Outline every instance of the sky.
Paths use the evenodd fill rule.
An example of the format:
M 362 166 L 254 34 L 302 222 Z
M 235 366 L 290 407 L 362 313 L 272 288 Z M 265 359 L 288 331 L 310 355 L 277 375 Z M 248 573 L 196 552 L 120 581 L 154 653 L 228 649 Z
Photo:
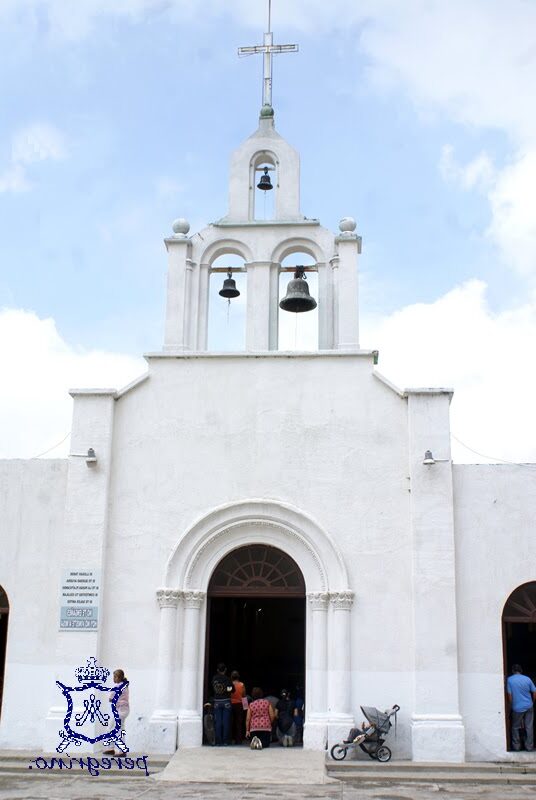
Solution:
M 360 270 L 361 344 L 380 351 L 379 371 L 398 386 L 447 386 L 456 389 L 451 408 L 454 459 L 459 462 L 536 461 L 534 413 L 536 318 L 536 7 L 534 0 L 301 0 L 272 0 L 272 19 L 275 43 L 299 43 L 299 52 L 275 58 L 273 97 L 278 131 L 301 152 L 302 212 L 336 232 L 341 216 L 354 216 L 363 242 Z M 163 241 L 176 217 L 187 217 L 192 233 L 226 214 L 229 154 L 257 127 L 262 73 L 261 57 L 237 58 L 237 47 L 261 43 L 267 19 L 265 0 L 0 0 L 0 357 L 2 365 L 0 400 L 0 457 L 59 457 L 68 453 L 71 407 L 67 389 L 74 386 L 122 386 L 147 369 L 142 354 L 162 347 L 167 262 Z

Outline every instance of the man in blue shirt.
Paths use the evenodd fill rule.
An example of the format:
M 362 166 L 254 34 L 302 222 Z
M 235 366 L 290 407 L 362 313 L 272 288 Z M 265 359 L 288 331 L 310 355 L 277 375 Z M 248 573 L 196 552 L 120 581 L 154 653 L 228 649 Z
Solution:
M 512 750 L 517 751 L 521 750 L 520 729 L 525 728 L 525 748 L 528 752 L 533 750 L 533 735 L 534 715 L 533 706 L 536 699 L 536 687 L 531 679 L 527 676 L 523 675 L 523 671 L 520 665 L 514 664 L 512 668 L 512 674 L 507 680 L 507 694 L 511 710 L 511 730 Z

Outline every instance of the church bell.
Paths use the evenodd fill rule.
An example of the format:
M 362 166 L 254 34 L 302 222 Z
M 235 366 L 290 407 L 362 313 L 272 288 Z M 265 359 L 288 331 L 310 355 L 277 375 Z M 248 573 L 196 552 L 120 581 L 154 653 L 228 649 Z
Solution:
M 268 191 L 273 189 L 270 177 L 268 173 L 268 167 L 264 167 L 264 174 L 260 177 L 260 181 L 257 185 L 257 188 L 264 191 Z
M 279 305 L 282 310 L 297 313 L 310 311 L 316 308 L 317 304 L 314 298 L 310 296 L 305 274 L 303 267 L 297 267 L 293 279 L 288 283 L 286 296 L 280 301 Z
M 240 293 L 236 286 L 236 282 L 232 277 L 232 272 L 228 271 L 228 277 L 224 281 L 222 289 L 219 291 L 219 295 L 225 298 L 229 299 L 238 297 Z

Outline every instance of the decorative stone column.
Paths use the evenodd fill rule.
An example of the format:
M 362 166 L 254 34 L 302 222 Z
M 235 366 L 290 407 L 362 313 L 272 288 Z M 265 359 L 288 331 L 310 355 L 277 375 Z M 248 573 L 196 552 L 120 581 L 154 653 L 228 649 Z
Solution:
M 169 588 L 161 588 L 155 593 L 160 610 L 160 617 L 158 647 L 158 666 L 155 710 L 151 717 L 149 742 L 150 752 L 165 753 L 175 753 L 177 741 L 177 714 L 174 702 L 173 692 L 177 626 L 177 610 L 181 596 L 180 591 Z
M 273 271 L 271 262 L 259 261 L 247 263 L 247 304 L 246 327 L 246 350 L 251 351 L 266 351 L 270 349 L 271 327 L 271 316 L 275 312 L 270 307 L 272 275 Z
M 350 626 L 351 612 L 354 599 L 354 592 L 346 591 L 330 593 L 329 597 L 331 608 L 328 685 L 328 711 L 329 715 L 328 734 L 329 743 L 334 742 L 347 735 L 348 729 L 353 726 L 354 720 L 351 710 L 351 630 Z
M 190 301 L 188 292 L 187 279 L 188 266 L 191 243 L 187 236 L 190 225 L 185 219 L 178 219 L 173 224 L 174 236 L 164 239 L 168 254 L 167 300 L 166 313 L 164 351 L 184 351 L 190 349 L 189 334 L 187 323 L 187 311 Z
M 337 274 L 337 321 L 336 344 L 337 349 L 350 351 L 359 350 L 359 322 L 358 299 L 358 258 L 361 248 L 361 239 L 354 233 L 356 226 L 355 219 L 346 216 L 340 223 L 341 235 L 337 236 L 335 240 L 338 251 Z
M 307 593 L 307 598 L 309 606 L 307 654 L 308 660 L 306 673 L 307 691 L 307 705 L 304 729 L 304 747 L 311 749 L 324 749 L 327 738 L 327 617 L 329 598 L 328 593 L 322 592 Z
M 205 592 L 194 590 L 189 590 L 182 593 L 184 610 L 183 629 L 183 638 L 181 682 L 181 707 L 179 713 L 179 748 L 202 746 L 202 720 L 199 695 L 200 675 L 202 671 L 200 661 L 200 647 L 201 611 L 206 596 Z

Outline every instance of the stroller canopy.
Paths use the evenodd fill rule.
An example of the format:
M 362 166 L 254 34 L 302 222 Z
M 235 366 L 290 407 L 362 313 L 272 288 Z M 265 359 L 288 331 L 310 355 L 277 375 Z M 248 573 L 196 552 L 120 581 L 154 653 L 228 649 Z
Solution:
M 376 730 L 381 733 L 388 733 L 389 730 L 392 724 L 389 718 L 389 714 L 381 711 L 374 707 L 366 707 L 362 706 L 361 710 L 368 722 L 375 726 Z

